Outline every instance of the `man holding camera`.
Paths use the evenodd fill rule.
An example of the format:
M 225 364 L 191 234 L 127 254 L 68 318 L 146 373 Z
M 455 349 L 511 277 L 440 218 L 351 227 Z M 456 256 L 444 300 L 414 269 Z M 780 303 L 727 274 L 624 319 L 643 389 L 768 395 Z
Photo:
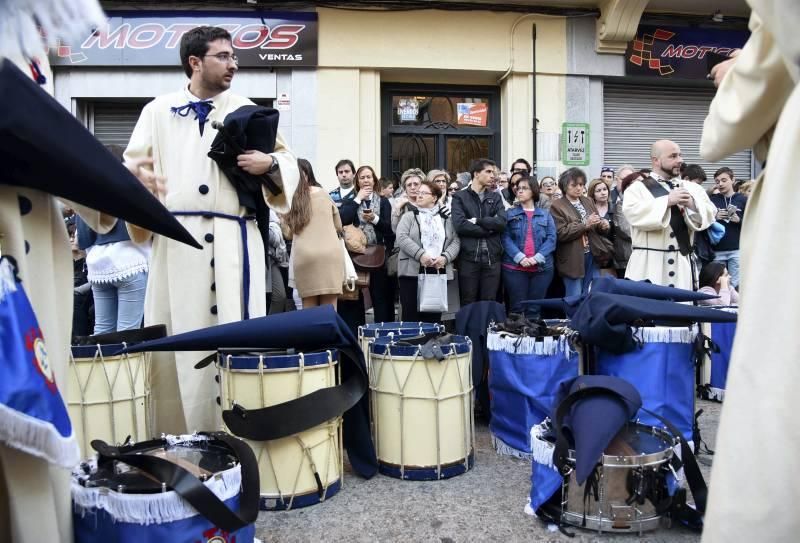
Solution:
M 725 233 L 721 240 L 714 246 L 715 256 L 714 260 L 725 264 L 731 277 L 731 284 L 738 289 L 740 281 L 739 270 L 739 253 L 740 233 L 747 199 L 745 195 L 735 192 L 734 187 L 735 180 L 733 171 L 727 167 L 722 167 L 715 172 L 714 179 L 718 193 L 710 196 L 711 202 L 717 207 L 716 218 L 725 228 Z

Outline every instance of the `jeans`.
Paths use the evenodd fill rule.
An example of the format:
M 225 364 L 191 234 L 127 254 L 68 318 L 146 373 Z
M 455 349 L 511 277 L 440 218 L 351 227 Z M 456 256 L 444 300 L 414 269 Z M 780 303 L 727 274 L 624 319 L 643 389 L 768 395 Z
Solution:
M 575 278 L 562 277 L 565 288 L 565 296 L 576 296 L 588 292 L 589 285 L 594 277 L 599 277 L 599 270 L 595 268 L 593 258 L 591 252 L 586 252 L 584 255 L 584 268 L 585 272 L 583 277 Z
M 92 283 L 92 289 L 95 307 L 95 323 L 94 334 L 136 329 L 141 326 L 144 313 L 144 303 L 148 272 L 140 272 L 132 276 L 110 283 Z
M 477 262 L 461 258 L 458 262 L 458 270 L 460 305 L 463 307 L 475 301 L 495 301 L 501 279 L 501 263 L 497 261 L 490 264 L 486 262 Z
M 540 318 L 540 309 L 538 305 L 529 304 L 521 305 L 521 301 L 544 298 L 553 276 L 554 272 L 552 268 L 544 271 L 527 272 L 503 268 L 503 280 L 510 302 L 511 311 L 517 313 L 524 313 L 529 320 L 534 320 Z
M 740 283 L 739 270 L 739 250 L 732 250 L 730 251 L 716 251 L 714 261 L 725 264 L 730 275 L 730 283 L 734 288 L 738 289 Z

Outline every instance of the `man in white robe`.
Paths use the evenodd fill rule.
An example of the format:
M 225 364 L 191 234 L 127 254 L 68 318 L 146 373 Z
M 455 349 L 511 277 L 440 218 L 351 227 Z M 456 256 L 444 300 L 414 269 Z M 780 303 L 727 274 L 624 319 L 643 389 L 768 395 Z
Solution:
M 145 183 L 203 246 L 201 251 L 155 235 L 145 303 L 145 325 L 166 324 L 169 334 L 175 334 L 266 314 L 265 249 L 252 213 L 240 205 L 236 190 L 214 161 L 206 156 L 217 132 L 211 125 L 212 121 L 223 122 L 227 114 L 253 102 L 228 91 L 237 68 L 229 34 L 223 28 L 199 27 L 186 33 L 181 40 L 181 61 L 190 82 L 177 92 L 156 98 L 145 106 L 125 153 L 126 160 L 152 156 L 155 168 Z M 216 399 L 218 392 L 213 365 L 201 370 L 194 369 L 194 364 L 209 353 L 156 353 L 153 358 L 152 375 L 156 432 L 179 433 L 220 428 L 221 419 Z M 263 188 L 264 199 L 279 212 L 287 212 L 298 181 L 296 159 L 278 134 L 274 154 L 250 151 L 238 158 L 239 166 L 248 173 L 259 175 L 267 173 L 284 190 L 278 197 Z M 150 239 L 152 233 L 130 226 L 131 238 L 138 243 Z M 249 276 L 249 289 L 245 288 L 245 276 Z
M 797 162 L 800 149 L 800 3 L 795 0 L 747 0 L 752 8 L 749 40 L 734 61 L 723 63 L 712 72 L 719 87 L 704 125 L 700 153 L 708 160 L 718 161 L 742 149 L 753 147 L 758 159 L 767 163 L 748 201 L 741 237 L 741 292 L 739 317 L 718 434 L 703 536 L 703 542 L 756 541 L 797 541 L 800 533 L 800 516 L 796 513 L 800 497 L 800 425 L 797 420 L 796 384 L 800 379 L 800 342 L 796 336 L 800 323 L 800 283 L 796 279 L 796 263 L 800 261 L 800 223 L 797 219 Z
M 635 182 L 626 189 L 623 201 L 623 213 L 631 228 L 632 251 L 625 274 L 626 278 L 637 280 L 649 280 L 655 284 L 686 289 L 694 288 L 698 271 L 693 268 L 691 247 L 695 232 L 707 229 L 714 220 L 716 209 L 701 186 L 679 179 L 680 166 L 683 162 L 679 145 L 669 140 L 659 140 L 651 147 L 651 163 L 652 171 L 649 179 Z M 678 225 L 670 223 L 674 215 L 679 213 Z

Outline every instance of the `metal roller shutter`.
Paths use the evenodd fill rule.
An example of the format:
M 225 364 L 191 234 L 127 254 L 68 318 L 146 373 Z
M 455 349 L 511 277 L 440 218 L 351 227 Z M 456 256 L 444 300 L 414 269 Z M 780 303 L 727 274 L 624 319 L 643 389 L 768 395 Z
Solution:
M 91 108 L 90 126 L 96 138 L 103 144 L 115 144 L 127 147 L 131 135 L 145 103 L 117 102 L 94 102 Z
M 699 152 L 703 123 L 714 95 L 714 90 L 694 87 L 685 88 L 604 84 L 604 163 L 615 168 L 628 162 L 637 167 L 650 167 L 650 146 L 658 139 L 670 139 L 680 145 L 684 161 L 688 164 L 700 164 L 704 169 L 710 183 L 713 183 L 713 172 L 723 166 L 731 167 L 738 179 L 751 179 L 751 150 L 740 152 L 718 163 L 709 163 L 701 159 Z

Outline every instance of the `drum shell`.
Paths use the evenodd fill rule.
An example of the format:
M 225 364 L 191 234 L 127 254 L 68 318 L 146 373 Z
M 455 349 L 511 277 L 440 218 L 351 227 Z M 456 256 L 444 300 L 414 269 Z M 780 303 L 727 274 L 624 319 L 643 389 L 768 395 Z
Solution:
M 447 478 L 462 473 L 471 467 L 474 444 L 474 428 L 472 390 L 471 344 L 467 338 L 455 336 L 454 344 L 443 346 L 446 356 L 444 360 L 424 359 L 419 353 L 420 347 L 397 344 L 392 338 L 379 338 L 370 347 L 373 366 L 370 376 L 370 391 L 373 410 L 373 432 L 381 473 L 401 478 L 422 480 Z
M 123 344 L 90 346 L 73 346 L 70 354 L 67 391 L 67 404 L 74 431 L 81 449 L 81 456 L 86 457 L 94 453 L 89 443 L 96 438 L 111 444 L 122 444 L 129 436 L 134 442 L 149 439 L 151 435 L 151 387 L 150 375 L 151 353 L 116 354 L 123 348 Z
M 341 416 L 294 435 L 270 441 L 256 441 L 244 439 L 253 450 L 259 465 L 261 495 L 260 506 L 262 510 L 282 510 L 313 505 L 330 497 L 340 491 L 343 466 L 341 427 Z M 217 363 L 222 410 L 230 410 L 235 403 L 247 409 L 257 409 L 283 403 L 309 394 L 317 390 L 334 386 L 340 381 L 339 375 L 338 354 L 335 350 L 315 353 L 239 355 L 220 353 Z M 312 465 L 312 461 L 321 480 L 324 493 L 320 496 Z

